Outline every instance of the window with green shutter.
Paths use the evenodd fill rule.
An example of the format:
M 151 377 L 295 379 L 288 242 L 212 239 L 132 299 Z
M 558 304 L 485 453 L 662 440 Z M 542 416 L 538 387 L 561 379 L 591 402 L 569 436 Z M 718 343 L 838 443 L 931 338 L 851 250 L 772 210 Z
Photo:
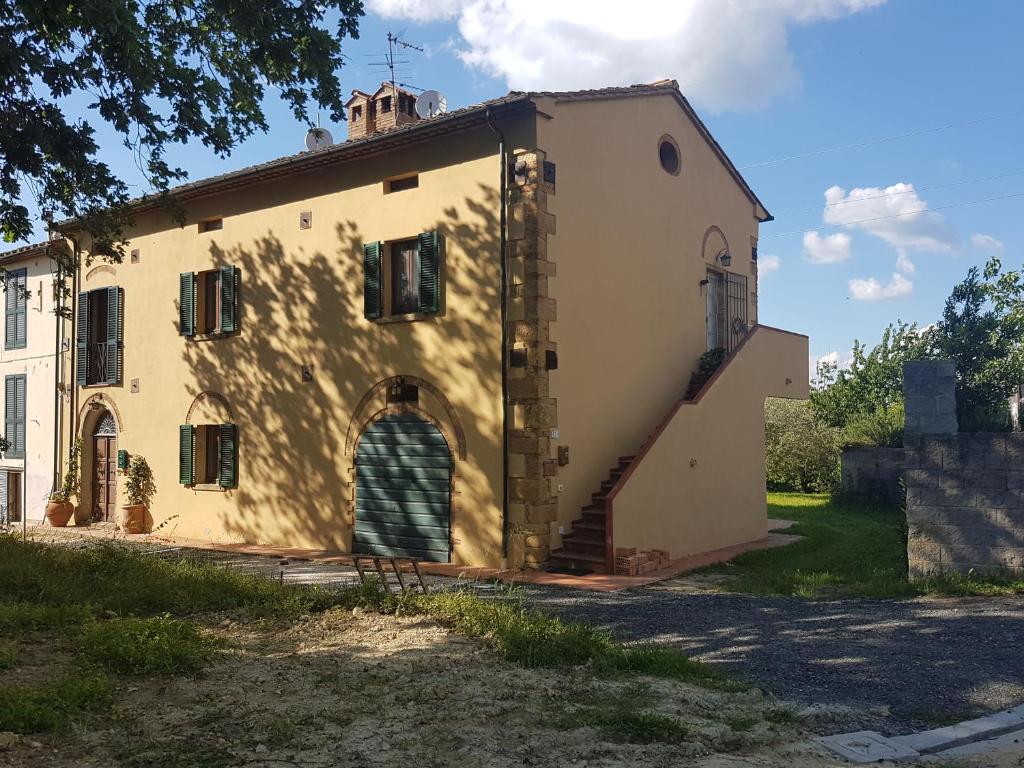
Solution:
M 5 349 L 20 349 L 26 346 L 27 338 L 27 268 L 6 271 L 5 307 Z
M 76 316 L 76 381 L 81 386 L 100 384 L 116 384 L 121 381 L 123 365 L 123 313 L 121 288 L 112 286 L 79 293 Z
M 238 482 L 238 430 L 235 424 L 220 424 L 181 425 L 179 436 L 179 483 L 209 489 L 212 485 L 227 489 L 236 487 Z
M 189 337 L 197 335 L 208 336 L 232 333 L 239 330 L 239 284 L 240 270 L 233 266 L 224 266 L 216 269 L 193 273 L 182 273 L 179 277 L 179 331 L 181 335 Z
M 386 246 L 379 242 L 364 244 L 364 314 L 367 319 L 376 319 L 386 316 L 437 314 L 443 306 L 443 239 L 438 231 L 424 232 L 412 239 L 388 242 Z
M 5 376 L 4 418 L 5 430 L 4 435 L 10 446 L 4 456 L 17 459 L 25 457 L 26 427 L 26 388 L 27 380 L 25 374 Z

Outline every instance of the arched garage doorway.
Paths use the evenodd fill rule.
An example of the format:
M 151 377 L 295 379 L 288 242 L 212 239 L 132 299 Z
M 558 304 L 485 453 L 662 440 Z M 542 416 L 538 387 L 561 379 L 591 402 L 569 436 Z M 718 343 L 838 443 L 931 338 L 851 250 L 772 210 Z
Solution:
M 411 411 L 387 414 L 370 424 L 363 432 L 356 451 L 356 507 L 353 553 L 413 557 L 440 562 L 450 562 L 451 489 L 452 458 L 449 445 L 438 428 Z

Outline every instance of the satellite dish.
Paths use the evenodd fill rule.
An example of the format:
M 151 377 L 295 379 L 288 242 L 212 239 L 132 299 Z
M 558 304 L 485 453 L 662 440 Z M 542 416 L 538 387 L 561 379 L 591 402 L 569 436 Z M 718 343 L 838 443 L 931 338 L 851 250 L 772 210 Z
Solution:
M 305 145 L 308 151 L 313 151 L 319 150 L 333 145 L 333 138 L 329 131 L 325 129 L 317 127 L 309 130 L 306 135 L 305 140 Z
M 417 115 L 421 118 L 426 119 L 447 112 L 447 103 L 445 98 L 439 91 L 433 90 L 427 90 L 420 94 L 416 101 L 415 107 Z

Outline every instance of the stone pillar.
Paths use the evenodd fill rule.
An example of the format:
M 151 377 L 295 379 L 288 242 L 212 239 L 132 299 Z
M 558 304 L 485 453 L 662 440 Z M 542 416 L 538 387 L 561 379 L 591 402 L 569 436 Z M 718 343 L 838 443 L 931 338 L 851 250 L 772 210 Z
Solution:
M 905 401 L 905 435 L 932 434 L 956 434 L 958 429 L 955 394 L 955 367 L 952 360 L 911 360 L 905 362 L 903 370 L 904 376 L 903 385 Z
M 548 236 L 555 234 L 554 216 L 547 211 L 547 198 L 555 192 L 553 166 L 545 174 L 545 155 L 540 150 L 516 152 L 510 168 L 508 198 L 508 333 L 509 447 L 509 566 L 513 568 L 540 568 L 549 558 L 551 523 L 557 519 L 558 499 L 551 486 L 557 475 L 557 462 L 551 458 L 551 431 L 557 428 L 557 403 L 549 394 L 549 373 L 557 364 L 557 348 L 550 338 L 550 324 L 556 317 L 556 301 L 549 296 L 548 279 L 555 276 L 555 266 L 547 257 Z

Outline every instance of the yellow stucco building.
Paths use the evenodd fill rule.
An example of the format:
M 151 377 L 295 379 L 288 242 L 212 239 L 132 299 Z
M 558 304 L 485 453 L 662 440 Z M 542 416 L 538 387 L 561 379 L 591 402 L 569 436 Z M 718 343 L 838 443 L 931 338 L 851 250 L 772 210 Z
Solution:
M 757 325 L 757 235 L 768 213 L 672 83 L 567 93 L 520 93 L 428 119 L 416 119 L 410 94 L 382 89 L 353 95 L 361 120 L 344 143 L 189 184 L 173 191 L 188 219 L 181 227 L 162 208 L 138 206 L 125 262 L 82 267 L 75 286 L 73 365 L 78 380 L 66 433 L 83 437 L 83 500 L 103 519 L 124 499 L 116 457 L 144 456 L 156 475 L 149 524 L 172 536 L 317 549 L 402 554 L 462 564 L 532 566 L 550 563 L 605 571 L 618 547 L 668 550 L 672 558 L 764 537 L 763 398 L 807 396 L 807 338 Z M 695 398 L 683 399 L 702 354 L 711 347 L 728 351 L 725 364 Z M 71 228 L 65 232 L 84 257 L 89 243 Z

